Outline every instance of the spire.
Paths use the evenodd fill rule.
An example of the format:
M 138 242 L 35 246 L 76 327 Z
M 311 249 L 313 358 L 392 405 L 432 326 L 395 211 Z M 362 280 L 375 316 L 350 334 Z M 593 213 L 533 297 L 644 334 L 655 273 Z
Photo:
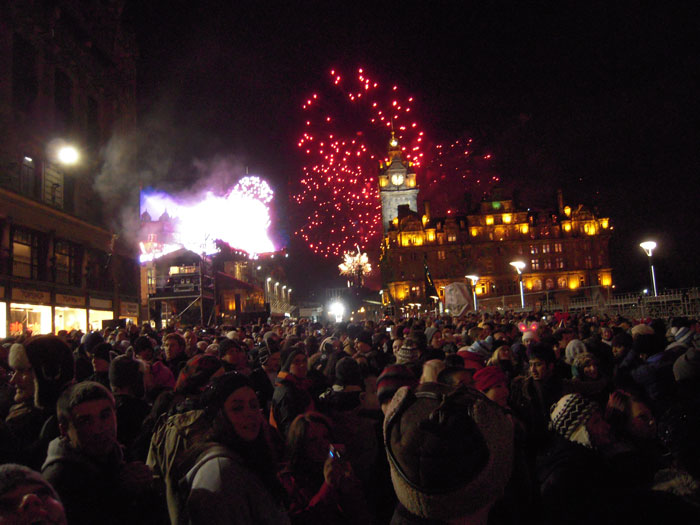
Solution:
M 401 150 L 399 144 L 398 140 L 395 135 L 395 131 L 392 129 L 390 143 L 389 141 L 388 155 L 389 159 L 388 164 L 391 164 L 394 159 L 402 160 Z M 392 122 L 392 126 L 393 128 L 393 120 Z

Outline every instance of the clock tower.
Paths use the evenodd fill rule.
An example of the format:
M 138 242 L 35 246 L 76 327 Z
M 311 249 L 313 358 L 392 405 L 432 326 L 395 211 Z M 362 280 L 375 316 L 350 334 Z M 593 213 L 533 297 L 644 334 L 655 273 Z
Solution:
M 416 175 L 410 162 L 404 161 L 398 141 L 393 131 L 389 145 L 387 162 L 380 164 L 379 179 L 379 191 L 381 199 L 383 229 L 385 236 L 388 231 L 391 221 L 398 216 L 398 206 L 407 204 L 412 211 L 417 212 L 417 203 L 418 189 L 416 183 Z

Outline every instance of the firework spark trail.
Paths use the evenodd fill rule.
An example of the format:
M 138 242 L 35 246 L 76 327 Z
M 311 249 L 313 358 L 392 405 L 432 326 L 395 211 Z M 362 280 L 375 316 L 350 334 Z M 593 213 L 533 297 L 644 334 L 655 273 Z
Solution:
M 432 208 L 438 214 L 450 215 L 467 212 L 469 205 L 479 201 L 484 195 L 488 194 L 494 185 L 500 182 L 500 178 L 495 172 L 493 154 L 469 136 L 463 136 L 449 144 L 437 144 L 428 149 L 423 171 L 418 173 L 422 199 L 431 201 Z M 464 200 L 466 190 L 470 192 L 473 202 L 469 203 Z M 444 191 L 447 187 L 451 191 Z M 456 190 L 462 187 L 462 191 Z
M 381 229 L 381 211 L 376 176 L 380 161 L 385 160 L 392 129 L 396 134 L 406 159 L 418 168 L 424 161 L 423 145 L 425 140 L 424 133 L 414 116 L 413 97 L 404 95 L 397 85 L 385 85 L 373 79 L 364 69 L 358 69 L 355 75 L 346 78 L 335 69 L 330 72 L 328 89 L 313 94 L 307 98 L 302 107 L 305 116 L 304 129 L 297 143 L 305 158 L 303 173 L 292 199 L 304 213 L 303 226 L 296 232 L 315 253 L 328 257 L 337 256 L 357 245 L 364 249 L 379 236 Z

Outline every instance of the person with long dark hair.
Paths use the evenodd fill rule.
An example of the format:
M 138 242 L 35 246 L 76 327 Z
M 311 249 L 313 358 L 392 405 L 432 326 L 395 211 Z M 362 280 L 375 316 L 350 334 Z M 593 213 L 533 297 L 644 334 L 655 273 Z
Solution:
M 279 478 L 286 490 L 290 505 L 289 513 L 292 523 L 310 525 L 317 524 L 370 523 L 371 519 L 359 481 L 353 472 L 349 462 L 343 459 L 343 448 L 333 442 L 332 422 L 327 417 L 317 412 L 310 411 L 296 417 L 290 427 L 287 438 L 287 451 L 288 463 L 280 473 Z
M 284 508 L 284 490 L 277 478 L 274 460 L 264 429 L 264 423 L 257 396 L 246 377 L 236 372 L 230 372 L 216 379 L 202 400 L 205 407 L 215 411 L 211 430 L 205 437 L 202 443 L 191 450 L 188 455 L 194 459 L 193 465 L 184 477 L 184 482 L 190 488 L 186 503 L 186 511 L 191 525 L 208 524 L 279 524 L 290 523 Z

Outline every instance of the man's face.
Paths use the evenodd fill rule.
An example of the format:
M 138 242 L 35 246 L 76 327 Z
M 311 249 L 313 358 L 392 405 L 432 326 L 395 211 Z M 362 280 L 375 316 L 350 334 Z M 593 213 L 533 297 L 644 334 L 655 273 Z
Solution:
M 371 350 L 371 346 L 363 342 L 357 341 L 356 344 L 356 350 L 361 353 L 366 353 L 370 351 Z
M 612 351 L 613 355 L 616 359 L 620 359 L 625 356 L 626 350 L 625 346 L 621 345 L 615 346 L 616 345 L 612 346 Z
M 33 369 L 29 367 L 27 368 L 19 368 L 13 369 L 9 383 L 16 388 L 14 398 L 15 403 L 28 402 L 32 400 L 34 396 L 35 386 Z
M 443 344 L 443 339 L 441 331 L 437 331 L 433 336 L 431 340 L 431 346 L 436 349 L 437 349 L 441 348 Z
M 105 456 L 111 452 L 116 442 L 117 426 L 115 409 L 113 403 L 107 399 L 100 399 L 83 402 L 72 409 L 70 421 L 62 432 L 67 437 L 74 448 L 81 451 L 87 455 L 93 457 Z
M 281 364 L 281 352 L 276 352 L 271 354 L 263 367 L 266 371 L 275 372 L 279 372 Z
M 240 370 L 247 367 L 247 355 L 244 349 L 240 348 L 236 346 L 232 346 L 227 352 L 223 358 L 223 360 L 235 366 L 236 370 Z
M 183 351 L 176 339 L 172 338 L 165 340 L 163 344 L 163 349 L 167 361 L 173 360 L 179 356 Z
M 185 342 L 188 347 L 192 347 L 196 344 L 197 340 L 196 336 L 193 332 L 187 331 L 184 335 Z
M 4 494 L 0 499 L 0 525 L 27 525 L 32 524 L 63 525 L 67 523 L 63 506 L 60 501 L 55 498 L 51 490 L 43 484 L 29 480 Z
M 549 364 L 545 361 L 541 359 L 537 358 L 533 358 L 529 360 L 529 370 L 531 375 L 534 380 L 539 381 L 546 380 L 551 376 L 553 365 Z

